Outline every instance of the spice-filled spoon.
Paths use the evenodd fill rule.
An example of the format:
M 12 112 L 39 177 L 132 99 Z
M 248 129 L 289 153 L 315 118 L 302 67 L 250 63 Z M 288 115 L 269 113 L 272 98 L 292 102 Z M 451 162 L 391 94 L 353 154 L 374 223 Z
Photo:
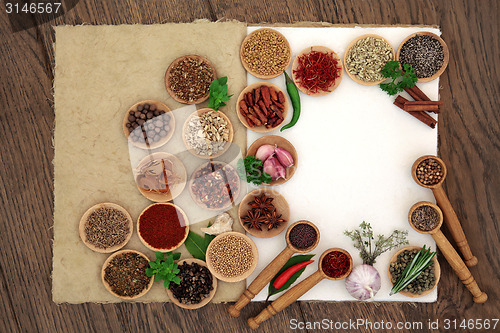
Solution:
M 282 295 L 263 310 L 256 316 L 248 319 L 247 324 L 253 329 L 257 329 L 260 325 L 263 322 L 284 309 L 290 305 L 303 295 L 318 283 L 324 279 L 335 280 L 341 280 L 347 277 L 350 273 L 352 269 L 352 258 L 348 252 L 339 248 L 330 248 L 323 253 L 318 263 L 318 270 L 314 273 Z
M 426 155 L 417 159 L 414 163 L 411 170 L 412 176 L 418 185 L 431 189 L 438 205 L 442 210 L 446 224 L 451 234 L 464 258 L 465 264 L 470 267 L 475 266 L 478 260 L 472 253 L 461 225 L 455 212 L 452 207 L 450 202 L 442 187 L 447 174 L 447 169 L 445 163 L 438 157 L 431 155 Z
M 413 205 L 410 209 L 408 216 L 409 223 L 413 229 L 422 234 L 430 234 L 433 238 L 450 265 L 467 289 L 472 293 L 474 302 L 477 303 L 484 303 L 488 298 L 486 294 L 480 290 L 474 278 L 462 259 L 441 231 L 440 228 L 443 222 L 443 213 L 439 207 L 431 202 L 421 201 Z M 437 220 L 434 224 L 432 230 L 421 230 L 424 227 L 415 225 L 413 215 L 416 209 L 427 206 L 433 209 L 438 215 Z M 423 213 L 427 215 L 431 213 Z
M 320 234 L 318 228 L 312 223 L 308 221 L 302 220 L 291 225 L 288 229 L 285 237 L 287 245 L 283 251 L 272 261 L 268 264 L 243 293 L 235 304 L 230 306 L 227 310 L 232 317 L 238 317 L 241 311 L 272 279 L 286 263 L 294 253 L 306 253 L 311 251 L 319 244 Z

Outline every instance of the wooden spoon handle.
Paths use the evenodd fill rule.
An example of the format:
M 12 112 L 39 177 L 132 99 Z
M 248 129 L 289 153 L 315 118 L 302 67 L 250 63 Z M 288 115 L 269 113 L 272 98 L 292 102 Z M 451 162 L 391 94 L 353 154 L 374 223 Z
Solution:
M 287 246 L 273 261 L 269 263 L 248 287 L 243 293 L 235 304 L 230 306 L 228 309 L 229 314 L 233 317 L 239 317 L 241 309 L 243 309 L 272 279 L 285 264 L 295 252 L 295 251 Z
M 475 266 L 479 260 L 475 257 L 472 253 L 465 235 L 462 227 L 455 212 L 452 207 L 444 191 L 441 186 L 433 189 L 433 192 L 436 199 L 438 205 L 441 209 L 443 213 L 445 222 L 452 236 L 464 258 L 465 264 L 470 267 Z
M 438 246 L 450 265 L 453 269 L 459 278 L 466 287 L 472 294 L 474 298 L 474 302 L 479 303 L 484 303 L 487 299 L 487 295 L 480 290 L 474 278 L 465 264 L 459 255 L 455 250 L 451 244 L 440 230 L 432 235 Z
M 300 283 L 296 285 L 270 304 L 269 306 L 260 312 L 257 316 L 248 319 L 248 325 L 253 329 L 257 329 L 261 323 L 284 309 L 294 302 L 324 278 L 324 274 L 318 270 Z

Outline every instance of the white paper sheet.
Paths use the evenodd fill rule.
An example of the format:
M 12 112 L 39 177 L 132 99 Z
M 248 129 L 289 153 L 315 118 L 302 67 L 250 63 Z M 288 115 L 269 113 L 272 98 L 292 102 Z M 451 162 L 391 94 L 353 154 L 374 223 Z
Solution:
M 248 131 L 247 138 L 248 146 L 260 137 L 269 134 L 281 135 L 290 141 L 296 148 L 299 158 L 297 171 L 291 180 L 276 188 L 287 200 L 291 209 L 291 223 L 304 218 L 318 225 L 321 237 L 318 247 L 314 250 L 316 262 L 308 266 L 298 281 L 302 280 L 318 269 L 317 261 L 326 248 L 341 247 L 350 252 L 356 266 L 362 262 L 350 239 L 343 235 L 344 230 L 356 228 L 362 221 L 370 222 L 376 234 L 389 235 L 394 229 L 408 230 L 410 246 L 431 245 L 435 250 L 435 244 L 431 236 L 419 234 L 409 226 L 407 216 L 409 208 L 417 201 L 426 200 L 435 202 L 431 191 L 416 184 L 410 174 L 411 165 L 419 157 L 426 154 L 437 154 L 437 129 L 432 129 L 392 104 L 394 100 L 377 86 L 363 86 L 351 80 L 344 71 L 343 79 L 339 87 L 332 93 L 323 97 L 312 97 L 301 94 L 302 113 L 296 126 L 283 132 L 275 131 L 265 134 Z M 286 28 L 276 28 L 288 39 L 292 50 L 292 61 L 302 49 L 315 45 L 324 45 L 335 51 L 342 59 L 346 47 L 355 38 L 364 34 L 377 34 L 387 39 L 395 50 L 406 36 L 419 31 L 428 31 L 441 35 L 440 29 L 414 27 L 340 28 L 336 27 L 320 28 Z M 376 301 L 434 302 L 437 298 L 437 289 L 425 296 L 418 298 L 410 298 L 400 295 L 388 296 L 391 286 L 387 271 L 389 260 L 397 249 L 381 254 L 375 265 L 382 277 L 382 287 L 375 297 Z M 304 300 L 350 301 L 354 300 L 345 289 L 344 281 L 323 280 L 299 299 Z M 285 246 L 284 233 L 270 239 L 253 238 L 259 249 L 259 261 L 256 270 L 247 280 L 248 285 Z M 439 80 L 417 85 L 433 100 L 438 100 Z M 284 76 L 269 81 L 285 89 Z M 267 298 L 266 288 L 253 299 L 258 302 Z M 261 81 L 248 73 L 248 84 Z M 260 27 L 248 27 L 248 34 Z M 291 119 L 291 110 L 285 124 Z

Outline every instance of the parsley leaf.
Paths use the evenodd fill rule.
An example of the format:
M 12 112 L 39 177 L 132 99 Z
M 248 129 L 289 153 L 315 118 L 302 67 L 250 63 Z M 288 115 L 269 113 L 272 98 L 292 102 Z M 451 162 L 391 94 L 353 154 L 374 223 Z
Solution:
M 220 107 L 225 106 L 225 102 L 229 101 L 231 96 L 234 95 L 227 96 L 228 88 L 227 81 L 227 77 L 221 77 L 221 78 L 213 80 L 210 86 L 209 101 L 208 107 L 214 110 L 218 111 Z
M 380 84 L 380 88 L 385 91 L 390 95 L 394 95 L 404 90 L 402 88 L 410 88 L 414 86 L 418 79 L 414 70 L 409 64 L 404 64 L 401 71 L 400 69 L 400 65 L 399 61 L 388 61 L 381 70 L 381 74 L 385 77 L 392 80 L 392 82 L 382 83 Z
M 237 166 L 240 177 L 246 178 L 248 183 L 252 183 L 255 185 L 259 185 L 263 183 L 269 184 L 272 180 L 272 177 L 267 173 L 262 171 L 263 162 L 258 159 L 254 156 L 247 156 L 244 160 L 240 159 Z

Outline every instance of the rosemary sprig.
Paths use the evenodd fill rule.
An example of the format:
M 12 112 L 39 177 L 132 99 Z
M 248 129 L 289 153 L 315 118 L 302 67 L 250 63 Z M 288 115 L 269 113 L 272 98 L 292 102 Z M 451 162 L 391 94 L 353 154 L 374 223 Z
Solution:
M 390 293 L 390 295 L 396 294 L 405 288 L 409 284 L 414 280 L 427 268 L 432 264 L 432 260 L 436 253 L 437 252 L 430 252 L 430 248 L 426 249 L 425 244 L 422 249 L 418 252 L 411 262 L 405 268 L 400 278 L 397 280 Z

